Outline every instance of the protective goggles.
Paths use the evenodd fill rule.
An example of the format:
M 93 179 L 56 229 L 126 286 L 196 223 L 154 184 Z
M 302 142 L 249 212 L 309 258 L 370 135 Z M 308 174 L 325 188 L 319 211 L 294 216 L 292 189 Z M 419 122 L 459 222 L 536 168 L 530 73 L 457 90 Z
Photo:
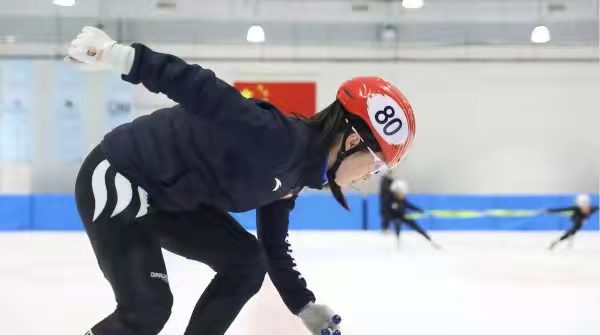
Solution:
M 346 119 L 346 121 L 350 126 L 352 130 L 353 131 L 357 134 L 361 141 L 364 147 L 366 147 L 373 158 L 373 162 L 371 166 L 369 171 L 370 175 L 374 175 L 384 171 L 388 169 L 389 168 L 388 164 L 384 161 L 378 156 L 375 153 L 367 144 L 359 133 L 355 128 L 356 127 L 352 126 Z

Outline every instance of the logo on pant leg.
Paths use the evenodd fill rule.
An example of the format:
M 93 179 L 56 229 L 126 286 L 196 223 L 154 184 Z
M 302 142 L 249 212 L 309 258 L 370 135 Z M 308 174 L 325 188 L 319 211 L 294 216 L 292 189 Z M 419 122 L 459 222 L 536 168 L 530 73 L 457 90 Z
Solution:
M 162 273 L 150 272 L 150 277 L 153 278 L 157 278 L 162 280 L 166 283 L 168 283 L 168 277 L 167 275 Z
M 115 194 L 110 197 L 116 197 L 116 203 L 109 218 L 117 216 L 130 206 L 136 195 L 139 199 L 139 208 L 135 217 L 138 218 L 147 214 L 148 210 L 148 195 L 146 191 L 140 187 L 133 187 L 129 180 L 117 172 L 114 179 L 107 181 L 115 187 Z M 95 201 L 94 213 L 92 221 L 96 221 L 103 211 L 105 211 L 109 200 L 108 187 L 106 183 L 106 175 L 109 171 L 110 165 L 106 159 L 95 168 L 92 177 L 92 189 Z

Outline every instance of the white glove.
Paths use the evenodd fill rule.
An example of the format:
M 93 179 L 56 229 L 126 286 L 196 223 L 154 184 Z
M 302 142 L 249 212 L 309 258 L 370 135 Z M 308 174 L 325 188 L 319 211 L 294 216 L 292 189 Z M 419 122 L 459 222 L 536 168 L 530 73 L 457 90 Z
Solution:
M 129 74 L 134 61 L 135 51 L 132 47 L 119 44 L 111 38 L 103 31 L 95 27 L 89 26 L 85 26 L 80 34 L 72 41 L 68 51 L 68 56 L 64 60 L 70 63 L 78 62 L 93 65 L 106 65 L 122 74 Z
M 305 325 L 313 335 L 329 334 L 334 335 L 332 334 L 340 335 L 339 326 L 341 319 L 339 315 L 335 314 L 331 308 L 325 305 L 313 304 L 311 301 L 298 315 L 302 320 Z M 322 332 L 324 330 L 327 332 Z

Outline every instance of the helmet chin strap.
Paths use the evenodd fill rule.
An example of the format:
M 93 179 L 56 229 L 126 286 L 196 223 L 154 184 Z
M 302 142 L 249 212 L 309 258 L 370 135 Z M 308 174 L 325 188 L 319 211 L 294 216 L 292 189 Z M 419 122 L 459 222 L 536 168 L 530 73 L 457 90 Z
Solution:
M 336 160 L 332 166 L 328 169 L 327 173 L 328 183 L 332 194 L 338 203 L 347 210 L 350 210 L 344 195 L 342 191 L 340 186 L 335 182 L 336 174 L 343 160 L 352 155 L 368 147 L 366 145 L 364 142 L 360 141 L 360 143 L 347 151 L 344 149 L 346 141 L 348 137 L 352 132 L 351 130 L 345 132 L 342 140 L 341 145 L 336 157 Z

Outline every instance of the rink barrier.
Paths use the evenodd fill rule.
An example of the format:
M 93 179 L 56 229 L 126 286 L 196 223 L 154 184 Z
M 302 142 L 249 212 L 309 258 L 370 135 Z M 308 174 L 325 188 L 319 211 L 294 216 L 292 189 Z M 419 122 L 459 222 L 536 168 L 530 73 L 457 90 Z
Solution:
M 408 200 L 424 210 L 432 210 L 439 209 L 461 211 L 468 210 L 486 212 L 496 209 L 531 211 L 536 211 L 545 209 L 572 206 L 575 195 L 437 195 L 431 195 L 415 194 L 409 196 Z M 570 221 L 567 214 L 543 214 L 531 217 L 527 216 L 520 217 L 506 216 L 484 216 L 477 218 L 435 218 L 427 217 L 417 220 L 424 228 L 431 230 L 499 230 L 518 231 L 563 230 L 570 226 Z M 376 229 L 380 228 L 379 201 L 378 196 L 369 196 L 368 223 L 370 229 Z M 582 229 L 599 231 L 598 213 L 594 213 Z M 591 200 L 594 205 L 598 204 L 598 195 L 592 195 Z
M 322 230 L 357 230 L 365 228 L 372 229 L 380 229 L 379 200 L 377 195 L 369 195 L 364 198 L 356 194 L 346 196 L 352 211 L 348 212 L 341 208 L 328 193 L 305 193 L 296 201 L 296 208 L 292 212 L 290 220 L 290 229 Z M 73 195 L 59 194 L 35 194 L 33 195 L 0 195 L 0 231 L 41 230 L 81 230 L 82 226 L 78 216 Z M 455 211 L 463 210 L 476 211 L 486 211 L 492 209 L 519 210 L 538 210 L 546 208 L 571 206 L 574 195 L 428 195 L 416 194 L 410 196 L 409 200 L 425 210 L 442 210 Z M 418 220 L 421 225 L 430 230 L 560 230 L 569 227 L 568 215 L 545 214 L 531 217 L 493 217 L 463 218 L 459 217 L 443 218 L 426 217 Z M 255 229 L 255 212 L 233 213 L 246 229 Z M 599 230 L 597 212 L 584 227 L 585 230 Z M 598 204 L 598 196 L 592 196 L 592 204 Z

